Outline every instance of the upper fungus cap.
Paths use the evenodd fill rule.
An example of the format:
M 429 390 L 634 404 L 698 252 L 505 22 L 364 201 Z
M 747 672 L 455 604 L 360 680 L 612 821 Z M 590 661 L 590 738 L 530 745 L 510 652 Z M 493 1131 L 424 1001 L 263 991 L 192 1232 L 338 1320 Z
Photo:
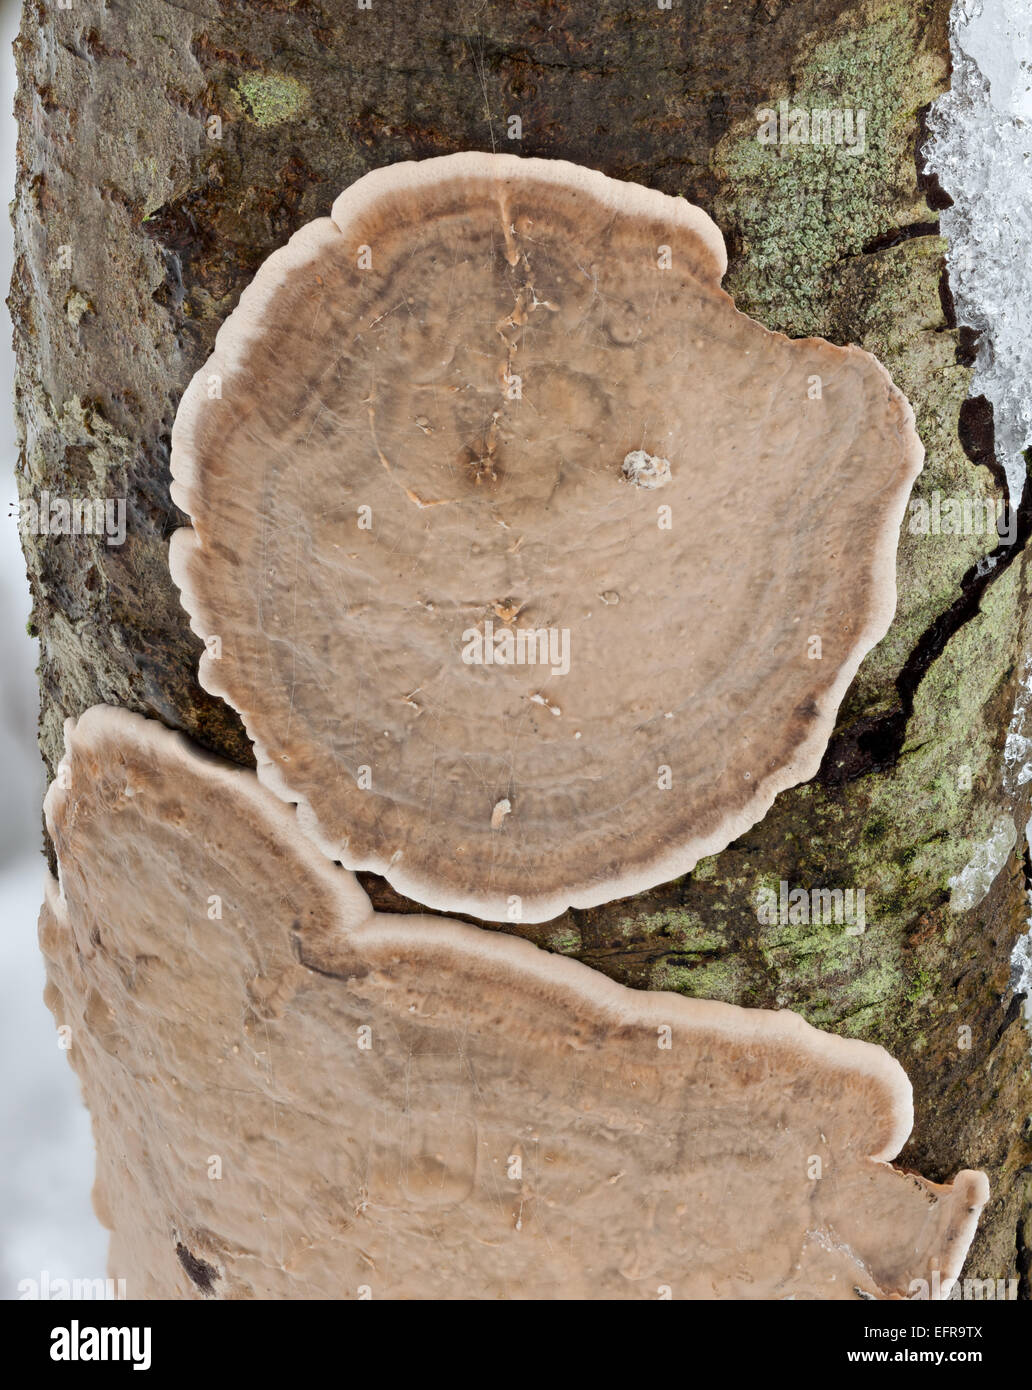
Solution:
M 97 1210 L 114 1231 L 110 1267 L 130 1276 L 135 1298 L 195 1293 L 176 1257 L 226 1297 L 348 1297 L 367 1285 L 375 1298 L 655 1298 L 664 1285 L 678 1298 L 906 1297 L 913 1281 L 957 1276 L 988 1192 L 984 1174 L 963 1171 L 949 1187 L 888 1167 L 912 1126 L 911 1088 L 901 1067 L 880 1047 L 814 1030 L 798 1016 L 629 989 L 580 964 L 515 938 L 439 917 L 376 914 L 352 875 L 329 862 L 298 830 L 295 816 L 248 772 L 218 763 L 151 720 L 99 706 L 66 727 L 67 758 L 45 801 L 63 886 L 50 882 L 40 928 L 55 1021 L 72 1029 L 70 1058 L 83 1082 L 98 1137 Z M 209 1181 L 212 1155 L 218 1155 L 222 1181 Z
M 532 921 L 614 899 L 683 873 L 760 820 L 778 792 L 815 774 L 845 688 L 894 615 L 897 532 L 922 455 L 909 404 L 867 352 L 773 334 L 739 313 L 719 285 L 727 261 L 718 228 L 694 205 L 566 163 L 470 152 L 371 172 L 263 264 L 183 398 L 173 430 L 173 495 L 194 523 L 172 537 L 171 568 L 196 631 L 208 641 L 200 681 L 238 709 L 255 744 L 261 780 L 298 807 L 305 829 L 332 858 L 384 874 L 399 890 L 437 909 Z

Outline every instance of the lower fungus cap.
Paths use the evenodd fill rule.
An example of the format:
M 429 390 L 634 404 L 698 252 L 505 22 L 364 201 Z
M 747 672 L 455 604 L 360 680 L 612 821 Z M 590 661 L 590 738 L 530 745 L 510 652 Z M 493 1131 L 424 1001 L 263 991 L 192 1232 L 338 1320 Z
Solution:
M 563 162 L 465 153 L 376 171 L 358 182 L 262 266 L 182 400 L 172 437 L 173 496 L 194 522 L 172 538 L 171 567 L 195 629 L 207 642 L 200 681 L 241 712 L 266 785 L 298 806 L 305 829 L 333 859 L 384 874 L 397 889 L 432 907 L 497 920 L 536 921 L 639 891 L 684 872 L 760 820 L 779 791 L 815 774 L 848 681 L 892 620 L 898 528 L 922 455 L 909 405 L 871 355 L 818 340 L 791 341 L 740 315 L 719 283 L 727 261 L 717 227 L 694 205 Z M 500 826 L 492 812 L 505 799 L 511 808 Z
M 132 1296 L 344 1297 L 366 1287 L 375 1298 L 656 1298 L 902 1298 L 921 1280 L 933 1291 L 958 1274 L 988 1190 L 984 1174 L 963 1172 L 947 1187 L 888 1166 L 912 1125 L 910 1083 L 882 1048 L 817 1031 L 797 1016 L 628 989 L 574 961 L 448 918 L 375 914 L 353 875 L 332 865 L 299 833 L 294 816 L 248 772 L 220 764 L 152 721 L 100 706 L 66 728 L 68 755 L 45 803 L 63 886 L 49 885 L 39 932 L 48 967 L 47 1000 L 58 1024 L 71 1028 L 70 1058 L 82 1081 L 98 1139 L 97 1210 L 114 1231 L 110 1267 L 127 1278 Z

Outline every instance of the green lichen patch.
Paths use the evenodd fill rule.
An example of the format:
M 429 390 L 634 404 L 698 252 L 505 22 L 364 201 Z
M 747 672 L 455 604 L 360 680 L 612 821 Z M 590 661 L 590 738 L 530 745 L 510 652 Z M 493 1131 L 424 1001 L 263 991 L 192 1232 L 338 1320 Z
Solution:
M 252 72 L 245 75 L 236 82 L 235 91 L 242 111 L 255 124 L 262 128 L 272 127 L 300 116 L 308 105 L 310 97 L 308 88 L 296 78 L 282 73 Z
M 706 953 L 726 947 L 726 937 L 713 916 L 684 908 L 668 908 L 660 911 L 626 919 L 626 929 L 638 931 L 649 938 L 667 940 L 679 951 L 687 953 Z
M 747 961 L 737 955 L 686 960 L 677 958 L 664 958 L 653 967 L 648 983 L 650 989 L 668 990 L 692 997 L 712 999 L 730 1003 L 747 1004 L 760 1002 L 759 994 L 761 987 Z
M 582 945 L 580 933 L 573 927 L 567 926 L 558 930 L 548 937 L 546 943 L 549 949 L 558 953 L 572 955 L 577 953 Z
M 716 151 L 715 164 L 728 191 L 717 201 L 720 226 L 737 231 L 742 253 L 728 275 L 727 287 L 742 310 L 793 337 L 828 332 L 832 307 L 832 269 L 891 227 L 918 220 L 922 211 L 913 189 L 913 119 L 915 110 L 939 93 L 942 75 L 941 57 L 924 53 L 918 35 L 919 17 L 903 4 L 864 5 L 849 14 L 839 33 L 810 50 L 795 82 L 770 91 L 765 105 L 735 124 Z M 851 145 L 827 143 L 760 143 L 760 111 L 777 110 L 784 99 L 792 110 L 852 112 L 855 135 L 863 117 L 863 139 Z

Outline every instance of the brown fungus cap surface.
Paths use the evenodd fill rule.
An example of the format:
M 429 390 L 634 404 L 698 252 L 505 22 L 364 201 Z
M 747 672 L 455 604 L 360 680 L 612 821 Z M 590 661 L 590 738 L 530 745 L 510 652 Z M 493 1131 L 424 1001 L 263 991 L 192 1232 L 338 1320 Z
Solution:
M 173 494 L 194 524 L 173 536 L 172 569 L 194 628 L 207 642 L 200 680 L 242 713 L 265 784 L 298 807 L 303 827 L 333 859 L 384 874 L 397 889 L 432 907 L 497 920 L 539 920 L 636 892 L 686 871 L 760 820 L 778 792 L 815 774 L 847 684 L 894 614 L 897 533 L 922 454 L 909 405 L 877 361 L 862 350 L 775 335 L 739 313 L 720 287 L 726 256 L 717 227 L 694 205 L 566 163 L 465 153 L 375 171 L 264 263 L 184 397 L 173 431 Z
M 816 1031 L 797 1016 L 624 988 L 582 965 L 506 936 L 442 918 L 375 915 L 352 874 L 329 863 L 298 830 L 295 816 L 251 774 L 195 752 L 179 735 L 126 712 L 97 706 L 65 730 L 69 750 L 45 805 L 60 864 L 61 889 L 51 880 L 39 927 L 54 1020 L 70 1029 L 70 1054 L 93 1114 L 98 1153 L 95 1206 L 113 1232 L 109 1271 L 126 1279 L 129 1297 L 412 1298 L 810 1298 L 906 1297 L 913 1280 L 957 1276 L 988 1190 L 984 1174 L 964 1171 L 947 1187 L 889 1167 L 911 1127 L 910 1083 L 881 1047 Z

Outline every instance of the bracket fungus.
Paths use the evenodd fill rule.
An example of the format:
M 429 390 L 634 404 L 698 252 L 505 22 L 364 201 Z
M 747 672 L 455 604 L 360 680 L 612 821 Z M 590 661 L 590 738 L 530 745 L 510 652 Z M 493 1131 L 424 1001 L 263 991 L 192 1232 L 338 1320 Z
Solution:
M 261 780 L 297 808 L 307 834 L 348 868 L 374 870 L 422 904 L 490 919 L 535 921 L 630 894 L 685 872 L 760 820 L 778 792 L 815 774 L 843 694 L 867 651 L 885 634 L 895 608 L 895 551 L 907 497 L 923 457 L 910 406 L 875 358 L 857 348 L 781 337 L 738 313 L 720 284 L 727 260 L 719 229 L 691 203 L 558 161 L 469 153 L 382 168 L 362 178 L 263 264 L 182 399 L 172 437 L 173 497 L 193 521 L 172 537 L 171 566 L 195 631 L 207 642 L 200 682 L 237 708 L 254 743 Z
M 97 1210 L 113 1231 L 111 1268 L 135 1297 L 734 1298 L 895 1298 L 957 1276 L 988 1190 L 984 1174 L 964 1171 L 947 1187 L 890 1167 L 912 1124 L 910 1086 L 902 1069 L 881 1047 L 820 1032 L 796 1016 L 629 989 L 524 941 L 441 917 L 375 914 L 352 874 L 330 863 L 297 828 L 296 817 L 249 772 L 220 763 L 154 722 L 99 706 L 66 727 L 67 754 L 45 803 L 62 885 L 51 880 L 41 918 L 50 1008 L 63 1027 L 94 1118 L 98 1147 Z

